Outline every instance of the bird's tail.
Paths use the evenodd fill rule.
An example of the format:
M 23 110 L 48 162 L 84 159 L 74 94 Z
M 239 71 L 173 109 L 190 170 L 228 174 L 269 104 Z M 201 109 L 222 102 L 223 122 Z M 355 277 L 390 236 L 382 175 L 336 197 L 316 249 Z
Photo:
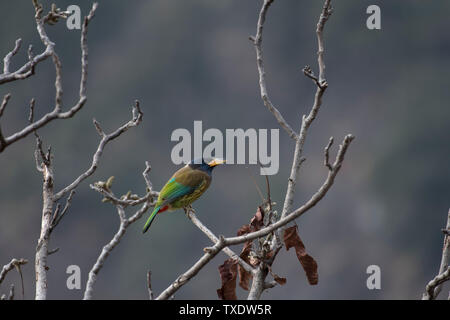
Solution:
M 160 206 L 156 206 L 147 221 L 143 228 L 143 233 L 147 232 L 147 231 L 150 227 L 152 223 L 160 209 Z

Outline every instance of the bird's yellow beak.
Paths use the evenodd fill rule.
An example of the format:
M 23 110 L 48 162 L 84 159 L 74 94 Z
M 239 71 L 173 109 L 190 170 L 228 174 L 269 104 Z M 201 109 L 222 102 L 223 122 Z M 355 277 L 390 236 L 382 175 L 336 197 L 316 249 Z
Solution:
M 213 159 L 213 160 L 208 163 L 208 164 L 210 167 L 214 167 L 218 165 L 224 164 L 226 161 L 227 160 L 219 159 Z

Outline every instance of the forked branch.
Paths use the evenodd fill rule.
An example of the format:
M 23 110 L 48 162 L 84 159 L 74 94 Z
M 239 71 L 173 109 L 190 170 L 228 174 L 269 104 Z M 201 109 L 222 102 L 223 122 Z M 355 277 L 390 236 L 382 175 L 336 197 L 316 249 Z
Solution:
M 425 292 L 422 297 L 423 300 L 433 300 L 437 298 L 442 289 L 442 284 L 445 282 L 450 280 L 450 244 L 450 210 L 449 208 L 447 219 L 446 227 L 442 231 L 444 234 L 444 240 L 441 261 L 439 271 L 435 278 L 427 284 Z M 448 298 L 450 300 L 450 292 Z
M 45 51 L 34 57 L 31 45 L 28 50 L 29 60 L 30 61 L 14 72 L 9 72 L 11 58 L 19 51 L 22 39 L 18 39 L 13 50 L 5 56 L 3 72 L 0 76 L 0 84 L 26 78 L 34 74 L 35 65 L 51 56 L 55 69 L 55 104 L 52 111 L 47 113 L 39 119 L 35 121 L 31 121 L 26 127 L 8 136 L 3 135 L 0 128 L 0 153 L 5 150 L 8 146 L 22 139 L 56 119 L 65 119 L 72 118 L 76 113 L 82 109 L 87 100 L 86 91 L 88 60 L 87 35 L 89 22 L 93 19 L 98 4 L 94 3 L 90 12 L 84 19 L 81 32 L 81 76 L 78 102 L 66 111 L 63 111 L 63 102 L 62 97 L 63 93 L 62 84 L 62 74 L 61 61 L 54 48 L 55 44 L 51 41 L 46 32 L 44 25 L 50 21 L 50 13 L 46 17 L 42 17 L 43 8 L 37 1 L 33 1 L 35 8 L 35 18 L 38 33 L 42 42 L 46 47 Z M 0 109 L 0 118 L 11 96 L 8 93 L 3 99 Z M 52 17 L 59 13 L 55 11 Z
M 130 192 L 119 199 L 113 193 L 111 189 L 113 179 L 111 178 L 106 182 L 98 182 L 89 187 L 107 197 L 105 199 L 112 203 L 116 208 L 120 222 L 118 230 L 110 242 L 105 245 L 92 268 L 90 270 L 83 299 L 85 300 L 89 300 L 93 298 L 94 285 L 96 284 L 97 277 L 107 258 L 115 247 L 119 244 L 125 234 L 128 227 L 142 217 L 142 216 L 149 208 L 154 206 L 156 202 L 153 197 L 158 195 L 158 193 L 153 192 L 148 174 L 150 170 L 150 166 L 148 162 L 146 162 L 146 167 L 143 174 L 147 187 L 147 195 L 144 196 L 137 199 L 130 199 Z M 134 206 L 138 204 L 143 203 L 141 207 L 131 216 L 127 217 L 125 213 L 125 208 L 128 206 Z M 148 278 L 150 297 L 154 296 L 152 295 L 150 278 Z
M 77 177 L 74 181 L 57 193 L 54 192 L 54 178 L 51 149 L 49 147 L 46 153 L 42 146 L 42 142 L 36 132 L 37 140 L 37 147 L 35 152 L 37 169 L 43 174 L 43 204 L 41 226 L 41 231 L 36 250 L 35 264 L 36 274 L 36 299 L 46 299 L 47 291 L 47 258 L 50 253 L 55 251 L 49 250 L 49 242 L 51 233 L 68 211 L 76 188 L 85 180 L 95 172 L 99 165 L 104 149 L 108 143 L 117 138 L 132 127 L 138 126 L 142 120 L 143 114 L 140 108 L 138 100 L 132 108 L 132 119 L 108 135 L 102 130 L 98 122 L 94 120 L 94 125 L 99 134 L 101 139 L 92 159 L 92 163 L 88 169 Z M 148 207 L 148 201 L 135 216 L 131 217 L 129 223 L 138 219 L 145 212 Z M 66 203 L 64 207 L 57 203 L 60 200 L 67 195 Z M 121 210 L 118 215 L 122 215 Z M 150 199 L 149 195 L 146 199 Z
M 350 135 L 347 135 L 340 146 L 331 170 L 329 170 L 327 178 L 317 192 L 303 205 L 290 213 L 276 222 L 258 231 L 235 237 L 224 238 L 223 236 L 219 236 L 218 240 L 213 246 L 204 249 L 205 253 L 194 265 L 181 275 L 156 298 L 158 300 L 164 300 L 169 298 L 178 290 L 191 279 L 208 263 L 220 252 L 228 246 L 237 245 L 263 237 L 281 228 L 302 215 L 316 205 L 326 194 L 333 184 L 336 177 L 342 166 L 346 152 L 351 142 L 354 138 Z

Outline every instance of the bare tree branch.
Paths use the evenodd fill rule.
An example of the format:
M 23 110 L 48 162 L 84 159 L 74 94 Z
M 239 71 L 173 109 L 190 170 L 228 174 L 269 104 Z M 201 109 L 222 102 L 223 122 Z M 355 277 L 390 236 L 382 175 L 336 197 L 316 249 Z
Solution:
M 430 281 L 426 287 L 426 291 L 421 298 L 424 300 L 434 300 L 438 296 L 442 289 L 442 283 L 450 279 L 449 262 L 450 264 L 450 236 L 448 232 L 450 229 L 450 210 L 449 208 L 447 219 L 446 227 L 442 230 L 444 234 L 444 239 L 442 255 L 439 271 L 437 276 L 431 281 Z M 443 275 L 447 272 L 447 276 Z
M 37 64 L 45 60 L 51 56 L 53 48 L 51 44 L 49 45 L 45 44 L 46 48 L 43 52 L 36 56 L 32 56 L 32 47 L 30 46 L 28 51 L 29 61 L 21 67 L 16 70 L 17 71 L 10 72 L 9 68 L 11 59 L 20 49 L 22 40 L 20 38 L 16 40 L 14 49 L 5 56 L 3 60 L 4 63 L 3 72 L 0 76 L 0 85 L 6 83 L 18 80 L 22 80 L 27 78 L 34 74 L 34 69 Z
M 323 36 L 323 31 L 325 24 L 331 15 L 332 13 L 331 0 L 326 0 L 324 3 L 321 15 L 317 24 L 317 29 L 316 29 L 318 44 L 318 52 L 319 78 L 319 86 L 323 86 L 326 82 L 325 77 L 325 64 L 323 58 L 324 53 Z
M 146 164 L 146 168 L 143 173 L 143 176 L 147 186 L 148 191 L 153 189 L 153 186 L 149 178 L 149 173 L 151 169 L 151 166 L 147 160 L 145 163 Z
M 37 139 L 37 148 L 36 152 L 40 154 L 42 162 L 41 165 L 43 177 L 43 185 L 42 192 L 43 200 L 40 236 L 38 240 L 38 244 L 36 249 L 35 262 L 36 286 L 36 291 L 35 296 L 36 300 L 45 300 L 47 295 L 47 274 L 48 268 L 47 264 L 48 252 L 48 247 L 51 228 L 52 215 L 54 202 L 53 199 L 53 184 L 54 186 L 53 170 L 51 162 L 51 155 L 49 151 L 47 155 L 45 155 L 42 149 L 42 144 L 39 137 Z
M 321 13 L 317 27 L 317 35 L 319 47 L 318 56 L 318 63 L 320 72 L 319 75 L 319 79 L 315 81 L 317 87 L 313 105 L 308 115 L 309 116 L 303 115 L 299 137 L 296 142 L 293 161 L 286 194 L 281 217 L 283 217 L 292 210 L 293 201 L 295 193 L 296 182 L 297 182 L 299 170 L 303 161 L 302 160 L 303 148 L 305 143 L 308 130 L 310 126 L 315 119 L 322 104 L 322 97 L 328 85 L 326 81 L 324 72 L 325 68 L 323 57 L 324 52 L 323 37 L 322 35 L 325 24 L 331 14 L 331 0 L 326 0 Z M 304 70 L 305 75 L 313 76 L 311 68 L 307 67 Z
M 2 102 L 0 106 L 0 117 L 2 116 L 4 111 L 11 96 L 11 94 L 9 93 L 7 94 L 3 97 L 3 98 Z
M 14 259 L 16 258 L 12 259 L 10 263 L 4 266 L 3 267 L 0 273 L 0 286 L 6 276 L 6 274 L 14 268 L 16 269 L 20 276 L 21 282 L 22 294 L 22 298 L 24 298 L 24 285 L 23 276 L 21 268 L 21 266 L 29 262 L 25 259 Z M 0 298 L 0 300 L 13 300 L 15 295 L 15 288 L 13 284 L 11 284 L 10 289 L 9 295 L 7 298 L 5 294 L 3 294 Z
M 444 238 L 443 249 L 440 267 L 439 272 L 439 274 L 441 274 L 449 267 L 450 261 L 450 232 L 449 234 L 450 228 L 450 210 L 449 208 L 447 219 L 446 228 L 442 231 L 444 231 Z M 434 295 L 437 296 L 440 292 L 442 288 L 442 286 L 440 285 L 436 287 Z
M 219 240 L 197 217 L 195 213 L 192 208 L 188 208 L 190 209 L 187 209 L 187 215 L 191 222 L 201 230 L 213 243 L 217 243 Z M 253 274 L 254 272 L 254 268 L 250 265 L 248 264 L 242 259 L 237 254 L 227 247 L 226 246 L 223 250 L 225 254 L 226 254 L 231 258 L 235 260 L 247 271 Z
M 124 209 L 121 205 L 117 205 L 116 207 L 119 215 L 120 223 L 119 229 L 116 233 L 113 238 L 109 243 L 104 246 L 96 262 L 90 271 L 88 276 L 88 280 L 86 286 L 83 299 L 88 300 L 92 299 L 93 295 L 93 288 L 95 283 L 97 279 L 97 275 L 103 266 L 107 258 L 111 252 L 120 242 L 125 233 L 127 228 L 130 224 L 129 219 L 126 218 Z M 149 206 L 146 202 L 136 213 L 135 215 L 139 218 L 146 212 Z
M 54 200 L 57 201 L 65 195 L 73 190 L 83 181 L 94 173 L 98 166 L 100 158 L 106 145 L 111 141 L 117 138 L 123 133 L 132 127 L 139 125 L 142 120 L 143 114 L 141 110 L 139 105 L 139 101 L 136 100 L 132 112 L 132 119 L 123 125 L 113 132 L 109 134 L 105 134 L 102 129 L 99 133 L 102 138 L 96 151 L 93 157 L 91 165 L 88 169 L 79 176 L 69 185 L 58 192 L 54 196 Z M 94 118 L 94 124 L 98 132 L 100 126 Z
M 15 292 L 15 288 L 13 284 L 11 284 L 10 291 L 8 298 L 8 300 L 14 300 Z
M 150 269 L 147 273 L 147 287 L 149 296 L 149 300 L 154 300 L 154 294 L 152 289 L 151 280 L 151 273 Z
M 8 296 L 7 298 L 6 294 L 2 294 L 0 297 L 0 300 L 14 300 L 15 290 L 15 288 L 13 284 L 11 284 L 10 289 L 10 291 Z
M 258 231 L 246 234 L 241 236 L 225 239 L 225 245 L 235 245 L 258 238 L 265 236 L 299 217 L 316 205 L 326 194 L 333 184 L 336 177 L 343 163 L 345 155 L 350 144 L 354 138 L 352 135 L 347 135 L 339 147 L 338 153 L 334 162 L 331 170 L 329 170 L 327 178 L 317 192 L 303 205 L 290 213 L 273 224 Z
M 446 267 L 448 268 L 443 272 L 439 274 L 432 280 L 428 283 L 426 287 L 426 291 L 423 296 L 422 300 L 434 300 L 437 296 L 435 293 L 437 287 L 442 285 L 445 282 L 450 280 L 450 267 Z
M 33 97 L 30 101 L 29 112 L 28 122 L 31 123 L 34 121 L 34 112 L 35 104 L 35 100 Z
M 141 197 L 135 197 L 131 194 L 127 197 L 126 195 L 120 198 L 118 198 L 108 190 L 103 187 L 97 184 L 93 184 L 95 185 L 90 185 L 91 189 L 92 189 L 100 193 L 105 197 L 103 200 L 105 202 L 111 202 L 115 204 L 125 206 L 123 207 L 130 206 L 135 206 L 143 203 L 147 201 L 151 201 L 151 199 L 157 197 L 159 193 L 154 191 L 150 192 L 147 192 L 147 194 Z
M 80 184 L 83 181 L 94 173 L 98 166 L 101 156 L 106 145 L 111 141 L 118 137 L 132 127 L 139 125 L 142 120 L 143 114 L 139 107 L 139 102 L 136 101 L 132 114 L 132 119 L 110 134 L 103 134 L 97 149 L 93 157 L 92 163 L 88 170 L 83 173 L 70 184 L 57 193 L 54 193 L 54 181 L 52 159 L 50 149 L 45 153 L 42 147 L 42 142 L 37 134 L 37 147 L 35 152 L 37 164 L 37 169 L 42 173 L 44 178 L 43 187 L 43 206 L 42 213 L 41 232 L 36 250 L 35 266 L 36 272 L 36 300 L 46 299 L 47 289 L 47 258 L 50 251 L 48 248 L 50 234 L 66 213 L 70 205 L 75 190 Z M 53 209 L 57 201 L 69 193 L 64 209 L 60 212 L 61 208 L 58 204 L 54 212 Z M 97 123 L 96 127 L 100 127 Z M 141 214 L 145 213 L 145 209 Z
M 324 165 L 329 169 L 327 170 L 332 170 L 332 167 L 329 162 L 329 151 L 334 141 L 334 138 L 332 137 L 330 137 L 328 145 L 325 147 L 324 152 Z
M 24 265 L 29 262 L 27 260 L 22 258 L 20 259 L 13 258 L 7 265 L 4 265 L 0 273 L 0 284 L 2 283 L 5 278 L 7 273 L 13 269 L 16 268 L 19 272 L 20 266 Z
M 29 53 L 30 61 L 16 72 L 0 75 L 0 84 L 28 77 L 34 73 L 34 66 L 39 62 L 51 56 L 55 67 L 55 105 L 52 111 L 47 113 L 38 120 L 30 123 L 27 127 L 9 136 L 5 137 L 0 133 L 0 137 L 4 137 L 0 141 L 0 152 L 10 145 L 23 138 L 52 121 L 56 119 L 67 119 L 72 117 L 84 106 L 87 99 L 86 92 L 88 58 L 87 39 L 88 24 L 94 16 L 98 4 L 94 3 L 90 12 L 84 19 L 81 32 L 81 75 L 79 95 L 79 101 L 67 111 L 62 111 L 62 96 L 63 92 L 62 85 L 62 73 L 60 60 L 54 49 L 55 44 L 50 40 L 44 28 L 45 18 L 42 18 L 42 6 L 33 0 L 35 7 L 35 18 L 38 32 L 42 43 L 46 46 L 46 50 L 40 55 L 33 57 L 30 46 Z M 14 50 L 4 58 L 8 61 L 4 66 L 4 70 L 9 68 L 9 61 Z
M 16 40 L 14 49 L 10 52 L 4 57 L 4 64 L 3 73 L 6 74 L 10 73 L 9 71 L 10 61 L 13 56 L 16 55 L 19 50 L 21 46 L 22 40 L 21 38 L 20 38 Z
M 73 196 L 74 196 L 75 192 L 75 190 L 71 190 L 71 191 L 66 201 L 66 203 L 62 211 L 60 213 L 60 205 L 58 205 L 56 210 L 52 219 L 51 226 L 51 231 L 56 227 L 62 218 L 63 218 L 71 204 Z
M 257 58 L 257 64 L 259 75 L 259 82 L 261 94 L 261 97 L 265 105 L 274 116 L 280 125 L 287 133 L 292 139 L 296 140 L 298 139 L 298 135 L 291 127 L 286 121 L 279 111 L 272 103 L 269 98 L 266 86 L 265 73 L 263 58 L 262 43 L 262 33 L 267 11 L 274 0 L 265 0 L 260 12 L 257 25 L 257 32 L 255 37 L 250 37 L 250 39 L 254 44 L 256 52 Z
M 148 176 L 151 169 L 150 164 L 146 160 L 146 167 L 143 173 L 143 176 L 147 186 L 147 194 L 142 197 L 129 193 L 123 196 L 119 199 L 111 192 L 110 187 L 107 182 L 98 182 L 89 186 L 94 190 L 100 193 L 104 196 L 103 202 L 111 202 L 116 205 L 121 205 L 125 207 L 130 206 L 135 206 L 141 204 L 145 202 L 152 202 L 154 198 L 158 197 L 159 192 L 153 191 L 152 184 Z M 98 127 L 99 132 L 102 132 L 102 128 Z M 112 179 L 115 177 L 111 177 L 108 179 Z M 112 181 L 108 182 L 112 184 Z
M 146 167 L 143 173 L 144 178 L 148 187 L 148 192 L 146 197 L 139 198 L 145 200 L 145 201 L 139 210 L 136 211 L 131 217 L 127 218 L 125 212 L 126 206 L 135 204 L 131 201 L 127 200 L 128 199 L 123 200 L 116 198 L 110 188 L 111 188 L 112 178 L 109 183 L 98 183 L 90 186 L 93 190 L 98 191 L 103 195 L 107 194 L 109 199 L 115 206 L 119 217 L 120 223 L 118 230 L 110 242 L 104 246 L 94 265 L 90 270 L 83 299 L 86 300 L 91 300 L 93 297 L 94 286 L 96 282 L 98 274 L 102 268 L 107 258 L 114 248 L 118 245 L 125 234 L 129 225 L 141 218 L 143 214 L 147 211 L 149 207 L 154 206 L 155 202 L 152 197 L 156 194 L 151 190 L 151 184 L 149 181 L 148 174 L 150 170 L 150 165 L 146 161 Z M 106 193 L 99 190 L 103 189 Z
M 324 47 L 323 42 L 323 32 L 325 24 L 332 12 L 331 5 L 331 0 L 325 0 L 321 14 L 318 21 L 316 30 L 318 45 L 318 55 L 319 77 L 315 76 L 311 68 L 308 66 L 303 69 L 304 75 L 313 80 L 317 87 L 313 105 L 308 115 L 303 115 L 302 122 L 299 134 L 293 132 L 291 136 L 295 135 L 295 147 L 293 160 L 283 207 L 281 214 L 281 219 L 285 218 L 288 213 L 292 211 L 296 187 L 300 168 L 305 159 L 303 156 L 303 150 L 309 128 L 316 117 L 322 104 L 322 97 L 328 85 L 325 79 Z M 261 92 L 266 93 L 261 45 L 262 41 L 262 32 L 266 14 L 273 0 L 265 0 L 261 9 L 257 25 L 257 35 L 254 40 L 257 53 L 257 60 L 258 70 L 260 77 L 260 84 Z M 260 294 L 264 291 L 264 280 L 267 274 L 267 270 L 263 266 L 259 266 L 258 273 L 264 272 L 264 276 L 257 275 L 254 279 L 257 283 L 250 291 L 249 298 L 259 298 Z M 281 247 L 280 235 L 284 228 L 277 229 L 277 231 L 271 246 L 275 249 Z M 328 163 L 329 151 L 333 140 L 329 140 L 331 141 L 325 149 L 325 157 L 324 164 L 332 172 L 332 166 Z M 282 127 L 286 129 L 284 123 L 280 121 L 277 113 L 272 111 L 270 107 L 269 108 L 277 119 Z M 263 100 L 265 104 L 270 103 L 266 101 L 262 93 Z
M 157 300 L 166 300 L 168 299 L 185 284 L 191 279 L 210 261 L 225 247 L 224 240 L 223 236 L 219 236 L 219 241 L 212 247 L 204 248 L 205 253 L 193 266 L 180 276 L 168 287 L 155 299 Z

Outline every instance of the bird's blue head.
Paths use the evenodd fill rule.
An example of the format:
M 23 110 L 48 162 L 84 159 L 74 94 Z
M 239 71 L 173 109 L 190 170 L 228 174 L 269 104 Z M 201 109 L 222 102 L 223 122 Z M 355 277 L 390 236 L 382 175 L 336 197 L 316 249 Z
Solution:
M 211 174 L 212 170 L 218 165 L 224 164 L 226 160 L 215 158 L 204 158 L 202 159 L 197 159 L 191 160 L 188 164 L 192 169 L 196 169 L 204 171 L 208 173 L 209 174 Z

